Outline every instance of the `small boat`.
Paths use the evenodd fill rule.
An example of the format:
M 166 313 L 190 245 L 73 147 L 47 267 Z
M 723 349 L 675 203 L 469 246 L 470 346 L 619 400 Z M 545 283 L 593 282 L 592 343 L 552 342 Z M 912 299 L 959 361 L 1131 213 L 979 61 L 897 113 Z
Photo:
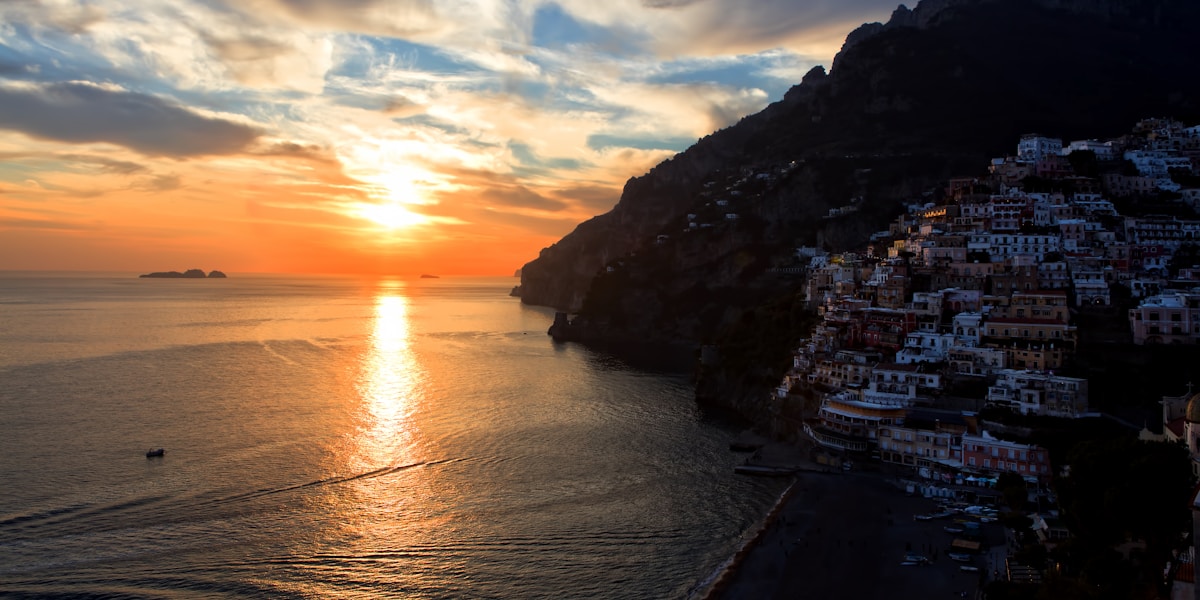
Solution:
M 943 528 L 946 532 L 954 534 L 959 534 L 964 532 L 964 528 L 949 526 Z
M 953 560 L 960 562 L 969 562 L 973 559 L 970 555 L 959 553 L 949 553 L 948 556 Z
M 165 448 L 157 448 L 155 449 L 151 449 L 147 450 L 146 454 L 146 458 L 163 457 L 165 453 Z
M 961 565 L 959 570 L 966 572 L 978 572 L 979 568 L 975 566 L 969 565 Z

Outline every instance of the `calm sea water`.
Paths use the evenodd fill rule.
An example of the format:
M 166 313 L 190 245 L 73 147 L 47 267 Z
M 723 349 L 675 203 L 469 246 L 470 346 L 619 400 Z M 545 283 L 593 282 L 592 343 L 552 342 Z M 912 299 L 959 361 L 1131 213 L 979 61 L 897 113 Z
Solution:
M 508 297 L 513 279 L 367 280 L 246 275 L 223 280 L 152 280 L 126 276 L 0 273 L 0 595 L 48 597 L 549 598 L 685 598 L 723 562 L 781 491 L 782 482 L 734 476 L 728 444 L 732 431 L 697 411 L 686 375 L 638 370 L 618 359 L 574 345 L 556 345 L 545 334 L 553 313 Z M 150 447 L 165 447 L 163 458 L 146 459 Z

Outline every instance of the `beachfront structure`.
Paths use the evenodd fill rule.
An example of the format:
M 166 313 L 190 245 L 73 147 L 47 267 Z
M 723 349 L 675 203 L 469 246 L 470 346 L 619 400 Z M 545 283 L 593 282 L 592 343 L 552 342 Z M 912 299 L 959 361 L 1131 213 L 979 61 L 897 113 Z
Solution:
M 902 407 L 890 407 L 858 400 L 852 393 L 842 393 L 825 398 L 816 420 L 805 421 L 804 432 L 820 445 L 836 450 L 863 453 L 877 446 L 877 432 L 880 427 L 903 421 L 906 410 Z
M 1051 372 L 1014 369 L 1005 369 L 997 372 L 996 383 L 989 387 L 986 399 L 988 405 L 1006 408 L 1022 414 L 1072 418 L 1084 416 L 1088 408 L 1088 380 L 1055 375 Z
M 961 458 L 962 437 L 968 430 L 967 424 L 960 414 L 936 413 L 921 411 L 909 411 L 902 422 L 887 426 L 881 426 L 878 431 L 878 444 L 881 461 L 919 468 L 929 468 L 945 472 L 956 473 L 962 466 Z
M 1139 307 L 1129 310 L 1129 319 L 1135 344 L 1200 344 L 1200 292 L 1175 292 L 1150 297 L 1142 301 Z
M 1051 478 L 1051 465 L 1048 451 L 1036 445 L 1018 443 L 996 439 L 984 431 L 981 435 L 966 434 L 962 436 L 962 462 L 964 470 L 992 475 L 1008 472 L 1016 473 L 1024 477 L 1029 481 L 1044 482 Z

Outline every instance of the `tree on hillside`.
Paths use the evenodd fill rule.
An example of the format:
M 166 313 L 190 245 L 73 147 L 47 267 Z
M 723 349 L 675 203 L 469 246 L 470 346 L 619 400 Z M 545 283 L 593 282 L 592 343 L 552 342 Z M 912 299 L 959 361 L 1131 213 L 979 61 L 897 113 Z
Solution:
M 1014 511 L 1022 511 L 1025 507 L 1028 497 L 1028 487 L 1023 477 L 1016 473 L 1006 472 L 999 476 L 996 484 L 996 488 L 1001 494 L 1005 501 L 1006 505 Z
M 1078 445 L 1069 455 L 1070 476 L 1059 480 L 1056 486 L 1065 521 L 1077 539 L 1076 551 L 1069 559 L 1075 570 L 1094 579 L 1103 577 L 1111 558 L 1105 556 L 1114 545 L 1129 539 L 1146 541 L 1146 549 L 1141 581 L 1154 582 L 1180 535 L 1189 528 L 1190 518 L 1188 507 L 1194 483 L 1189 456 L 1185 448 L 1176 444 L 1140 441 L 1129 436 L 1113 440 L 1086 442 Z

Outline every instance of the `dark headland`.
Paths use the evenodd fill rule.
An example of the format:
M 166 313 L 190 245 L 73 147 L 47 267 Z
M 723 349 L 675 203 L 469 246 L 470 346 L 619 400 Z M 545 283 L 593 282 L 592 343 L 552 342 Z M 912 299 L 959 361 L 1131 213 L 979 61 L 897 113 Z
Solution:
M 182 273 L 177 271 L 159 272 L 155 272 L 139 275 L 140 278 L 227 278 L 226 274 L 218 270 L 214 270 L 206 274 L 203 270 L 197 269 L 190 269 Z

